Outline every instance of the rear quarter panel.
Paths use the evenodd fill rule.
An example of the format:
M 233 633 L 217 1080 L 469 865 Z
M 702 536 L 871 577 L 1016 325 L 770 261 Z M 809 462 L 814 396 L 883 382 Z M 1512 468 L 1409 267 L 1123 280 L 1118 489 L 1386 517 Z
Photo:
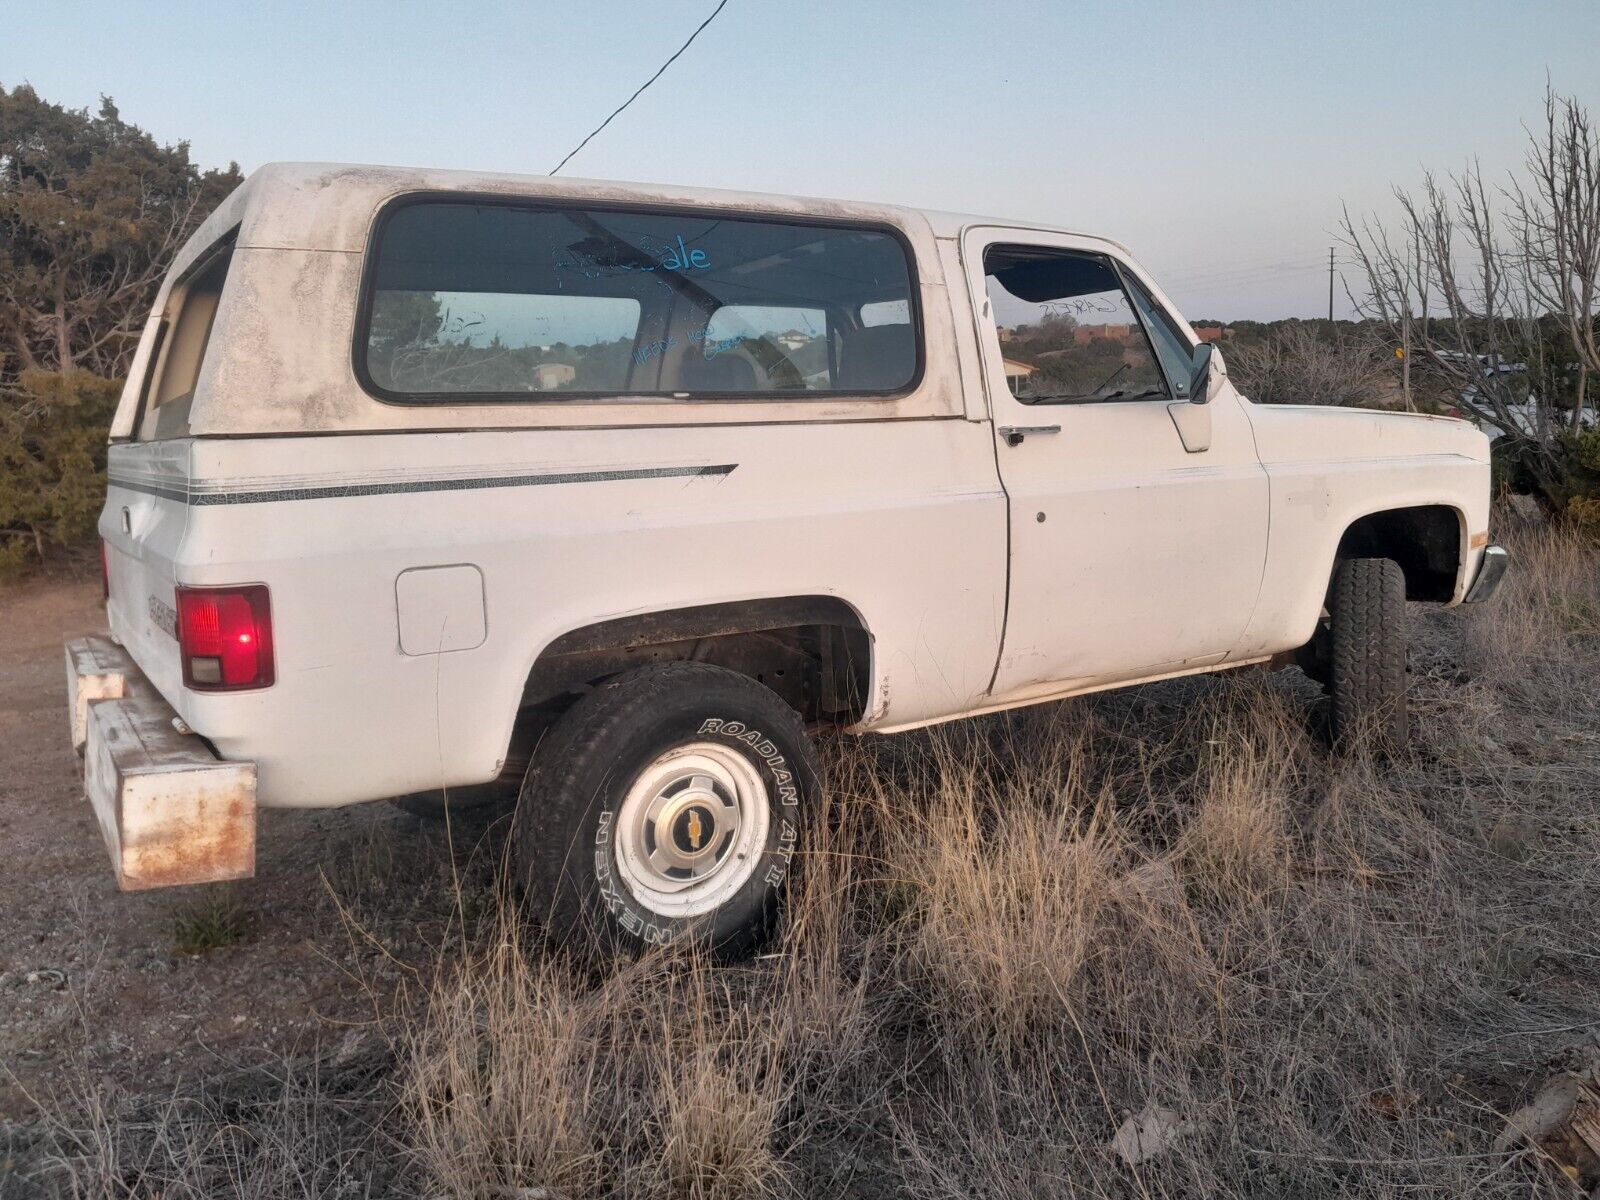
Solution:
M 163 689 L 184 718 L 226 757 L 258 761 L 260 803 L 293 806 L 329 805 L 488 780 L 500 771 L 524 681 L 540 650 L 563 632 L 607 618 L 690 605 L 789 595 L 836 595 L 859 612 L 874 640 L 868 724 L 913 723 L 976 707 L 993 671 L 1003 620 L 1007 520 L 986 425 L 948 420 L 770 426 L 451 433 L 299 439 L 200 440 L 192 443 L 192 502 L 174 559 L 177 579 L 198 585 L 265 581 L 272 590 L 277 684 L 259 692 L 208 694 Z M 395 579 L 407 568 L 466 563 L 482 571 L 487 638 L 475 648 L 420 656 L 401 653 L 397 621 Z M 694 466 L 728 468 L 717 475 L 570 480 L 571 476 Z M 176 659 L 176 647 L 146 632 L 144 660 Z M 518 476 L 555 478 L 556 482 L 474 487 L 471 481 Z M 138 600 L 118 601 L 132 617 Z

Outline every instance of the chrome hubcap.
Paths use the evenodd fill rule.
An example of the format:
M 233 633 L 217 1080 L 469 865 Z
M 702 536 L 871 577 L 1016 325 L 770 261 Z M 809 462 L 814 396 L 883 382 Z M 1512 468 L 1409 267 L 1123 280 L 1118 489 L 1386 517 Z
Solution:
M 767 839 L 770 817 L 766 787 L 756 767 L 735 750 L 712 743 L 694 743 L 664 754 L 645 766 L 628 790 L 618 813 L 615 850 L 619 875 L 636 899 L 657 914 L 674 917 L 693 917 L 717 908 L 750 879 Z

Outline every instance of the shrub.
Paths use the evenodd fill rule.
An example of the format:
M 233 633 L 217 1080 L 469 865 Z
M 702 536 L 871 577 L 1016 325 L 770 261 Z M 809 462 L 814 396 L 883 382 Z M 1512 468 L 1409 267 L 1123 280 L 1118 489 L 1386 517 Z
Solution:
M 1239 390 L 1257 403 L 1275 403 L 1371 407 L 1395 390 L 1378 340 L 1369 333 L 1334 331 L 1323 337 L 1309 325 L 1286 323 L 1272 329 L 1259 341 L 1230 344 L 1226 357 L 1229 373 Z
M 106 432 L 120 392 L 120 384 L 83 371 L 59 372 L 29 371 L 22 374 L 15 392 L 0 398 L 0 567 L 14 567 L 29 558 L 42 558 L 54 547 L 65 547 L 91 536 L 105 492 Z

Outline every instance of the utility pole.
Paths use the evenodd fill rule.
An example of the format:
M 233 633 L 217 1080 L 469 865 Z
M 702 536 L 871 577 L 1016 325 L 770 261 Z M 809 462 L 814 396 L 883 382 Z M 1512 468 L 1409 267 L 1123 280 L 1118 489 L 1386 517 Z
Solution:
M 1405 407 L 1408 412 L 1415 411 L 1411 390 L 1411 316 L 1407 303 L 1402 320 L 1402 346 L 1400 352 L 1402 371 L 1402 390 Z
M 1330 246 L 1328 262 L 1329 282 L 1328 320 L 1331 326 L 1334 318 L 1334 248 Z
M 1412 335 L 1412 317 L 1410 306 L 1409 284 L 1408 284 L 1402 310 L 1402 344 L 1400 354 L 1402 368 L 1401 376 L 1403 399 L 1406 411 L 1411 412 L 1416 411 L 1413 399 L 1411 381 Z M 1408 276 L 1415 279 L 1417 268 L 1408 264 Z M 1420 260 L 1421 249 L 1419 244 L 1415 250 Z

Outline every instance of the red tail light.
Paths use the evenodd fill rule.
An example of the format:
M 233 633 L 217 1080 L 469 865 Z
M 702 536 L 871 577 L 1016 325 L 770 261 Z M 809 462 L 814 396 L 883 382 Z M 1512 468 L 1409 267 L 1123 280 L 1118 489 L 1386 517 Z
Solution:
M 269 591 L 263 584 L 233 587 L 177 587 L 176 592 L 179 640 L 185 686 L 198 690 L 217 691 L 265 688 L 275 681 Z

